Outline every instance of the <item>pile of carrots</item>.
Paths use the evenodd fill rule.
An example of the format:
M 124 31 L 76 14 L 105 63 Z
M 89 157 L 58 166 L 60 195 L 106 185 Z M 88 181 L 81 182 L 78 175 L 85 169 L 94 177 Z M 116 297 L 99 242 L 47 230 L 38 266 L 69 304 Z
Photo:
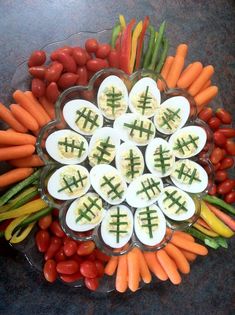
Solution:
M 211 65 L 203 66 L 201 62 L 197 61 L 191 63 L 185 67 L 188 50 L 188 44 L 181 44 L 177 47 L 175 56 L 167 56 L 167 57 L 161 71 L 162 76 L 166 81 L 169 88 L 182 88 L 187 90 L 190 95 L 194 97 L 195 102 L 197 106 L 198 112 L 200 112 L 204 106 L 211 102 L 218 93 L 218 87 L 212 84 L 211 80 L 214 73 L 214 67 Z M 158 82 L 158 86 L 162 91 L 163 87 L 161 82 Z
M 120 256 L 112 256 L 105 268 L 105 275 L 113 276 L 116 271 L 116 279 L 115 286 L 117 291 L 123 293 L 129 288 L 133 293 L 138 289 L 142 280 L 145 283 L 150 283 L 152 279 L 152 274 L 162 281 L 166 281 L 168 279 L 175 285 L 181 284 L 182 279 L 180 273 L 187 274 L 190 272 L 190 263 L 194 261 L 198 255 L 207 255 L 208 251 L 206 247 L 195 242 L 194 237 L 184 232 L 178 231 L 173 234 L 172 240 L 163 248 L 155 252 L 142 252 L 139 248 L 135 247 L 127 254 Z

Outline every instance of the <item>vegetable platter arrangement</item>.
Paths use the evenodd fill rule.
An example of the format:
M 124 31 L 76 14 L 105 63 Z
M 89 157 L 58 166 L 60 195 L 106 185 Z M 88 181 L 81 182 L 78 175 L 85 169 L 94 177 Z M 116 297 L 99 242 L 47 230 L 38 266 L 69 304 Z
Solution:
M 0 160 L 9 164 L 10 170 L 0 175 L 0 236 L 4 238 L 13 246 L 19 246 L 26 252 L 24 245 L 29 240 L 33 241 L 32 249 L 37 249 L 41 269 L 46 280 L 52 283 L 59 280 L 73 286 L 84 286 L 93 291 L 98 290 L 104 281 L 112 281 L 112 288 L 122 293 L 129 289 L 134 292 L 155 279 L 159 281 L 171 281 L 175 286 L 182 282 L 181 274 L 189 274 L 191 265 L 198 255 L 203 256 L 208 255 L 208 249 L 226 248 L 235 230 L 235 209 L 232 205 L 235 201 L 235 181 L 228 173 L 234 166 L 235 144 L 234 140 L 235 134 L 230 113 L 223 108 L 212 109 L 211 103 L 218 93 L 218 87 L 212 84 L 214 69 L 213 65 L 204 65 L 198 60 L 188 63 L 190 49 L 187 44 L 181 43 L 176 47 L 174 56 L 168 54 L 169 44 L 165 20 L 156 30 L 147 16 L 141 22 L 133 19 L 127 23 L 121 14 L 111 33 L 109 43 L 103 43 L 94 38 L 87 38 L 83 45 L 70 45 L 58 47 L 49 54 L 43 50 L 33 51 L 27 62 L 29 85 L 27 90 L 17 88 L 13 93 L 13 103 L 8 107 L 0 103 L 0 119 L 7 125 L 6 129 L 0 131 Z

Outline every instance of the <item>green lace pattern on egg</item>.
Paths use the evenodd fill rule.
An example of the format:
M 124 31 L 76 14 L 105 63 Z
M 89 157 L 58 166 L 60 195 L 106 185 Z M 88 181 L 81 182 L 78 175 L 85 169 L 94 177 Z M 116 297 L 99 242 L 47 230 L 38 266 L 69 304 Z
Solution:
M 130 131 L 129 135 L 133 137 L 133 136 L 134 131 L 139 131 L 139 137 L 141 138 L 145 138 L 146 136 L 148 141 L 150 138 L 154 133 L 154 131 L 152 129 L 152 124 L 150 121 L 147 128 L 145 127 L 144 126 L 144 122 L 143 120 L 139 120 L 135 119 L 133 123 L 124 123 L 124 126 L 130 129 Z
M 166 190 L 164 194 L 167 196 L 163 199 L 163 203 L 167 201 L 171 201 L 171 202 L 168 206 L 169 209 L 175 205 L 179 208 L 175 211 L 175 214 L 179 213 L 181 211 L 187 211 L 186 205 L 186 201 L 180 202 L 181 198 L 182 200 L 182 195 L 181 195 L 175 190 L 170 193 L 167 191 Z
M 79 215 L 76 219 L 76 223 L 80 221 L 81 219 L 85 219 L 89 222 L 96 216 L 94 212 L 92 211 L 97 210 L 101 211 L 102 209 L 97 202 L 99 199 L 99 197 L 97 197 L 93 198 L 89 196 L 86 204 L 86 202 L 83 203 L 83 209 L 79 209 Z
M 105 94 L 107 98 L 106 103 L 106 105 L 112 109 L 112 115 L 115 115 L 116 108 L 117 109 L 121 107 L 120 101 L 122 100 L 123 96 L 122 92 L 115 92 L 115 87 L 111 87 L 111 91 L 109 91 L 106 93 Z
M 198 148 L 198 143 L 199 137 L 197 136 L 193 136 L 189 134 L 187 137 L 183 138 L 184 137 L 178 138 L 177 137 L 176 142 L 174 147 L 172 148 L 177 151 L 179 151 L 182 155 L 186 154 L 185 151 L 190 151 L 192 146 L 195 150 Z
M 161 128 L 166 127 L 171 130 L 172 130 L 171 122 L 175 123 L 176 118 L 181 119 L 181 117 L 182 116 L 178 115 L 180 111 L 180 109 L 178 109 L 174 111 L 168 108 L 167 107 L 166 112 L 165 110 L 162 117 L 162 121 L 163 121 L 161 125 L 160 126 Z
M 161 169 L 161 173 L 164 174 L 166 173 L 167 169 L 168 167 L 169 169 L 170 165 L 169 160 L 172 158 L 169 155 L 170 150 L 165 149 L 164 150 L 162 145 L 160 145 L 158 149 L 154 152 L 154 167 L 158 169 L 159 168 Z
M 96 146 L 96 151 L 98 151 L 98 153 L 96 153 L 92 156 L 97 159 L 97 164 L 104 163 L 108 163 L 111 161 L 106 157 L 110 157 L 111 153 L 110 154 L 109 149 L 114 149 L 115 147 L 116 146 L 111 143 L 110 137 L 109 137 L 105 140 L 101 141 L 97 147 Z
M 73 188 L 79 188 L 80 186 L 84 187 L 84 182 L 88 177 L 85 175 L 82 176 L 79 170 L 77 172 L 77 177 L 73 176 L 69 177 L 66 178 L 64 175 L 63 180 L 63 181 L 65 185 L 60 189 L 57 191 L 59 192 L 68 190 L 71 193 L 73 193 Z
M 138 168 L 141 164 L 141 157 L 134 154 L 132 149 L 130 149 L 128 153 L 128 155 L 125 159 L 125 161 L 128 161 L 126 176 L 127 177 L 133 179 L 136 175 L 140 173 L 139 169 Z
M 107 193 L 108 197 L 112 199 L 111 200 L 121 199 L 123 195 L 124 191 L 122 188 L 122 184 L 120 180 L 117 184 L 113 184 L 113 180 L 114 181 L 116 177 L 114 176 L 110 177 L 104 176 L 102 178 L 102 182 L 100 186 L 101 188 L 104 187 L 104 188 L 107 187 L 111 189 L 107 191 Z
M 73 153 L 73 152 L 77 151 L 77 156 L 80 158 L 85 150 L 84 141 L 78 142 L 80 141 L 75 141 L 73 138 L 70 142 L 66 136 L 64 139 L 64 141 L 58 141 L 59 146 L 61 146 L 65 148 L 65 152 L 69 152 Z
M 148 233 L 150 238 L 153 238 L 153 232 L 156 228 L 158 226 L 158 222 L 157 224 L 156 221 L 158 218 L 157 214 L 155 217 L 153 214 L 156 214 L 156 210 L 154 209 L 149 208 L 151 207 L 146 207 L 146 209 L 142 211 L 139 212 L 139 216 L 141 221 L 141 226 L 142 228 L 146 228 L 148 229 Z
M 121 214 L 120 209 L 120 207 L 117 207 L 117 210 L 115 214 L 111 214 L 110 217 L 115 219 L 115 221 L 113 222 L 111 222 L 108 224 L 112 226 L 112 229 L 109 230 L 110 233 L 114 233 L 116 236 L 116 242 L 119 243 L 120 241 L 120 236 L 124 234 L 126 234 L 129 232 L 126 230 L 121 229 L 126 226 L 128 226 L 128 222 L 124 219 L 127 219 L 127 214 Z
M 175 171 L 177 174 L 177 179 L 184 181 L 186 181 L 187 179 L 188 184 L 192 184 L 194 182 L 201 182 L 200 178 L 197 175 L 197 170 L 196 168 L 190 169 L 192 168 L 187 167 L 185 163 L 182 163 L 179 169 L 176 169 Z
M 79 110 L 76 111 L 77 117 L 76 121 L 75 122 L 77 125 L 80 124 L 82 119 L 83 119 L 83 122 L 81 126 L 79 127 L 85 130 L 88 129 L 91 131 L 96 127 L 96 128 L 99 127 L 98 118 L 99 120 L 99 115 L 95 113 L 91 109 L 84 107 L 83 109 Z
M 153 196 L 155 196 L 161 192 L 160 187 L 159 189 L 160 182 L 157 182 L 152 179 L 154 178 L 147 178 L 147 180 L 146 181 L 142 181 L 141 184 L 142 189 L 141 189 L 137 191 L 137 195 L 144 195 L 142 196 L 147 197 L 148 200 L 151 200 L 153 197 L 151 195 L 152 192 Z
M 141 95 L 138 101 L 139 105 L 137 105 L 137 109 L 138 107 L 141 111 L 142 115 L 144 115 L 147 109 L 152 109 L 152 106 L 148 104 L 151 104 L 152 97 L 150 96 L 149 91 L 149 86 L 147 86 L 145 91 L 144 94 Z

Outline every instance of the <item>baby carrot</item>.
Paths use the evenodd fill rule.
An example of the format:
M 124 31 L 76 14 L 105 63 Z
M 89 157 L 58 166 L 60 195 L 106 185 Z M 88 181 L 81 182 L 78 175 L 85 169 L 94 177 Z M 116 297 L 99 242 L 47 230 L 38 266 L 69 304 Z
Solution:
M 117 291 L 122 293 L 126 291 L 128 287 L 128 276 L 127 259 L 127 255 L 123 255 L 118 257 L 118 262 L 116 278 L 115 286 Z
M 105 267 L 105 274 L 110 275 L 108 276 L 112 276 L 115 272 L 117 268 L 118 262 L 118 257 L 116 256 L 112 256 L 109 261 Z
M 12 128 L 17 131 L 23 133 L 27 132 L 27 129 L 19 122 L 15 118 L 12 114 L 10 110 L 7 108 L 1 103 L 0 104 L 0 119 L 1 119 L 6 123 Z
M 210 80 L 208 80 L 202 87 L 200 91 L 200 92 L 209 87 L 210 85 L 211 87 L 212 81 Z
M 208 251 L 206 247 L 197 243 L 192 242 L 185 239 L 180 238 L 179 236 L 174 234 L 172 237 L 171 242 L 173 244 L 176 246 L 186 250 L 194 253 L 198 255 L 207 255 L 208 253 Z
M 36 120 L 31 114 L 18 104 L 11 104 L 10 107 L 10 109 L 14 117 L 26 128 L 30 130 L 36 130 L 40 127 L 39 126 Z
M 203 106 L 203 104 L 207 103 L 207 102 L 212 100 L 218 93 L 218 87 L 216 86 L 209 86 L 209 87 L 198 93 L 194 98 L 195 101 L 197 106 Z
M 182 73 L 178 81 L 177 82 L 177 86 L 180 88 L 188 88 L 195 80 L 200 74 L 203 68 L 203 66 L 201 62 L 194 62 L 189 68 Z
M 195 240 L 193 236 L 185 232 L 181 231 L 175 231 L 174 234 L 177 235 L 178 235 L 178 236 L 190 241 L 195 242 Z
M 33 172 L 33 168 L 18 168 L 11 170 L 1 175 L 0 176 L 0 188 L 2 188 L 20 181 L 30 176 Z
M 164 269 L 168 276 L 171 282 L 176 285 L 181 283 L 181 277 L 173 260 L 172 260 L 164 249 L 160 249 L 162 250 L 157 251 L 157 257 L 163 269 Z
M 188 251 L 184 250 L 185 249 L 180 249 L 182 253 L 189 262 L 192 262 L 196 259 L 197 255 Z
M 138 258 L 140 269 L 140 274 L 142 279 L 144 283 L 150 283 L 152 278 L 147 264 L 145 260 L 144 256 L 142 252 L 139 248 L 135 248 L 132 250 L 136 251 Z
M 186 58 L 188 50 L 188 45 L 183 43 L 184 44 L 179 44 L 177 47 L 176 51 L 176 55 L 180 55 L 184 58 Z
M 181 55 L 176 55 L 173 62 L 169 72 L 166 79 L 167 84 L 169 88 L 173 88 L 176 87 L 176 84 L 180 76 L 183 69 L 184 65 L 185 58 Z
M 154 273 L 155 276 L 161 280 L 164 281 L 168 279 L 168 277 L 166 273 L 160 264 L 155 253 L 153 252 L 143 252 L 146 262 L 151 272 Z
M 36 141 L 36 138 L 33 136 L 29 134 L 18 133 L 14 132 L 0 131 L 0 144 L 9 145 L 18 145 L 31 144 L 35 145 Z
M 183 274 L 188 274 L 190 271 L 190 266 L 187 260 L 183 254 L 182 254 L 181 250 L 177 248 L 177 247 L 172 244 L 168 243 L 165 247 L 164 249 L 167 253 L 175 262 L 180 272 L 185 273 Z
M 166 59 L 160 74 L 161 74 L 162 78 L 166 80 L 166 78 L 169 72 L 174 59 L 174 57 L 172 56 L 168 56 Z M 157 85 L 160 91 L 163 91 L 163 84 L 161 80 L 158 80 L 157 83 Z
M 37 107 L 41 114 L 42 115 L 43 115 L 46 120 L 47 123 L 51 120 L 49 116 L 42 106 L 37 99 L 33 94 L 31 91 L 28 91 L 24 92 L 24 93 Z
M 131 250 L 127 255 L 128 273 L 128 285 L 129 289 L 133 292 L 137 291 L 139 287 L 140 275 L 140 269 L 139 264 L 138 257 L 135 251 Z
M 197 79 L 192 83 L 188 89 L 189 95 L 190 93 L 193 97 L 194 96 L 199 93 L 203 86 L 212 76 L 214 72 L 214 67 L 210 65 L 204 67 L 201 72 Z
M 206 204 L 213 213 L 229 227 L 234 231 L 235 231 L 235 220 L 231 217 L 214 206 L 208 203 L 206 203 Z
M 35 150 L 35 146 L 34 146 L 30 144 L 26 144 L 28 145 L 24 145 L 12 146 L 8 147 L 0 148 L 0 161 L 9 160 L 13 158 L 11 157 L 18 158 L 22 158 L 31 155 Z
M 39 167 L 44 165 L 44 163 L 37 154 L 34 154 L 27 157 L 17 159 L 13 159 L 8 161 L 9 164 L 15 167 Z
M 209 230 L 211 229 L 209 225 L 201 218 L 199 217 L 196 222 L 205 228 Z
M 187 64 L 189 65 L 184 69 L 183 70 L 180 77 L 186 73 L 190 68 L 192 65 L 192 63 L 189 63 L 191 64 Z
M 51 119 L 55 119 L 55 107 L 53 103 L 48 100 L 47 99 L 44 95 L 43 97 L 40 97 L 39 100 L 40 104 L 42 105 L 44 109 L 50 117 Z

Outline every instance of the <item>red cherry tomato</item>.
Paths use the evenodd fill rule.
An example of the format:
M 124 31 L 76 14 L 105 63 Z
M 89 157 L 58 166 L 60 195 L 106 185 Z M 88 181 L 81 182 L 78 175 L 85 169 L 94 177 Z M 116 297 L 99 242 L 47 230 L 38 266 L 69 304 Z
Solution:
M 224 134 L 219 131 L 221 130 L 218 130 L 213 133 L 214 141 L 215 144 L 220 147 L 224 147 L 226 143 L 227 138 L 223 135 Z
M 62 261 L 57 263 L 56 268 L 57 272 L 63 274 L 70 275 L 78 272 L 79 270 L 79 265 L 75 260 L 69 259 L 71 260 Z
M 56 102 L 58 97 L 60 94 L 60 92 L 56 83 L 57 82 L 52 82 L 47 86 L 46 91 L 46 95 L 47 99 L 53 103 L 55 103 Z
M 225 148 L 228 154 L 231 155 L 235 155 L 235 142 L 233 140 L 229 139 L 227 139 L 225 146 Z
M 52 283 L 56 280 L 58 275 L 56 269 L 56 262 L 52 259 L 50 259 L 45 262 L 43 270 L 44 276 L 47 281 Z
M 220 128 L 219 131 L 224 134 L 224 135 L 226 138 L 230 138 L 235 137 L 235 128 Z
M 94 251 L 95 247 L 95 243 L 92 241 L 88 241 L 84 242 L 79 245 L 78 244 L 77 254 L 81 256 L 85 256 L 89 255 Z
M 210 159 L 213 164 L 217 164 L 222 159 L 224 155 L 223 156 L 223 152 L 219 147 L 215 147 L 212 152 L 210 158 Z
M 61 247 L 58 251 L 55 256 L 55 260 L 56 262 L 65 261 L 67 258 L 64 252 L 63 247 Z
M 93 291 L 97 290 L 97 289 L 99 285 L 99 280 L 96 278 L 85 278 L 84 282 L 86 287 L 90 290 Z
M 104 266 L 102 262 L 98 260 L 95 260 L 95 265 L 97 269 L 97 277 L 102 277 L 104 274 Z
M 200 111 L 200 112 L 198 116 L 200 119 L 206 122 L 211 118 L 212 118 L 213 114 L 213 112 L 212 108 L 208 107 L 204 108 Z
M 91 255 L 86 256 L 86 259 L 91 261 L 95 261 L 96 259 L 96 257 L 94 251 L 90 254 Z
M 60 63 L 56 61 L 55 61 L 46 69 L 45 78 L 48 82 L 57 82 L 60 77 L 63 70 L 63 65 Z
M 29 70 L 28 70 L 31 75 L 35 78 L 44 79 L 46 70 L 46 67 L 44 66 L 32 66 L 34 67 L 30 67 Z
M 43 80 L 42 80 L 38 78 L 33 78 L 31 84 L 31 88 L 32 92 L 35 97 L 41 97 L 45 95 L 46 87 L 46 86 Z
M 56 56 L 55 60 L 59 61 L 63 66 L 64 71 L 66 72 L 70 72 L 75 73 L 77 69 L 77 66 L 75 61 L 72 56 L 65 52 L 61 51 L 59 51 Z
M 110 256 L 108 256 L 102 252 L 98 249 L 95 249 L 94 251 L 97 259 L 104 262 L 108 262 L 110 260 Z
M 221 124 L 220 118 L 219 120 L 217 117 L 213 117 L 208 120 L 208 124 L 213 131 L 217 130 Z
M 46 252 L 45 251 L 44 259 L 47 260 L 53 258 L 57 252 L 60 248 L 62 244 L 62 242 L 61 238 L 56 237 L 58 236 L 53 236 L 51 239 L 50 245 L 49 246 Z
M 38 250 L 38 251 L 43 253 L 47 251 L 49 247 L 51 238 L 49 233 L 48 232 L 48 231 L 43 230 L 39 230 L 36 234 L 36 235 L 35 239 Z
M 54 217 L 58 218 L 59 214 L 59 209 L 56 209 L 56 208 L 52 210 L 52 213 Z
M 96 52 L 95 53 L 96 57 L 99 58 L 103 59 L 107 58 L 111 50 L 111 48 L 109 44 L 105 43 L 106 44 L 100 44 Z
M 86 52 L 83 48 L 79 47 L 74 47 L 72 57 L 73 55 L 73 57 L 75 61 L 78 66 L 84 66 L 86 64 L 88 57 Z
M 72 257 L 71 255 L 71 259 L 77 261 L 80 266 L 81 262 L 85 259 L 84 258 L 76 254 L 75 253 Z
M 221 163 L 220 162 L 214 165 L 214 171 L 216 171 L 220 169 Z
M 97 40 L 93 38 L 88 38 L 90 39 L 87 39 L 85 43 L 85 47 L 88 53 L 95 53 L 97 50 L 99 46 L 99 44 Z
M 71 240 L 67 242 L 66 243 L 64 246 L 64 250 L 63 248 L 65 255 L 69 257 L 74 255 L 77 251 L 77 243 L 73 240 Z
M 109 66 L 115 68 L 119 68 L 119 53 L 114 49 L 112 49 L 109 54 L 108 57 Z
M 77 71 L 78 77 L 77 84 L 80 85 L 85 85 L 83 86 L 87 85 L 88 81 L 88 74 L 87 70 L 85 66 L 80 66 L 82 67 L 78 67 Z
M 232 121 L 232 117 L 230 113 L 224 109 L 222 108 L 218 108 L 215 113 L 218 118 L 220 119 L 223 124 L 230 124 Z
M 83 278 L 80 272 L 80 271 L 77 272 L 71 275 L 67 275 L 61 274 L 60 276 L 61 280 L 67 283 L 71 283 L 79 280 Z
M 234 165 L 234 161 L 232 157 L 226 157 L 222 159 L 220 167 L 220 170 L 228 169 L 232 167 Z
M 39 50 L 35 51 L 33 51 L 28 61 L 28 67 L 39 66 L 43 65 L 45 63 L 46 59 L 46 55 L 45 51 Z
M 212 184 L 212 185 L 208 191 L 209 196 L 210 195 L 214 195 L 212 196 L 216 195 L 217 189 L 216 185 L 214 184 Z
M 220 182 L 221 182 L 225 181 L 228 177 L 227 172 L 223 170 L 218 170 L 217 172 L 216 170 L 215 177 L 215 181 Z
M 98 273 L 98 271 L 94 262 L 88 260 L 84 260 L 86 261 L 81 262 L 80 267 L 80 271 L 83 276 L 89 278 L 93 278 L 97 277 Z
M 106 59 L 94 58 L 95 59 L 88 60 L 86 65 L 88 70 L 91 71 L 96 72 L 108 67 L 109 65 L 108 66 L 108 61 Z
M 225 195 L 225 199 L 224 197 L 225 202 L 230 203 L 230 204 L 235 202 L 235 191 L 232 191 Z
M 79 76 L 76 74 L 67 72 L 63 74 L 62 74 L 60 78 L 57 83 L 58 83 L 58 86 L 63 89 L 66 89 L 70 87 L 75 85 L 76 81 L 77 81 Z
M 40 219 L 39 219 L 38 223 L 39 227 L 43 230 L 45 230 L 49 227 L 52 222 L 52 216 L 53 215 L 49 214 L 45 216 Z
M 65 234 L 61 227 L 59 222 L 57 221 L 53 221 L 50 226 L 50 231 L 51 229 L 52 234 L 60 238 L 66 237 L 65 236 Z
M 235 186 L 235 184 L 234 180 L 228 179 L 225 180 L 225 181 L 218 185 L 217 190 L 218 193 L 224 195 L 222 194 L 226 194 L 232 191 L 232 190 Z

